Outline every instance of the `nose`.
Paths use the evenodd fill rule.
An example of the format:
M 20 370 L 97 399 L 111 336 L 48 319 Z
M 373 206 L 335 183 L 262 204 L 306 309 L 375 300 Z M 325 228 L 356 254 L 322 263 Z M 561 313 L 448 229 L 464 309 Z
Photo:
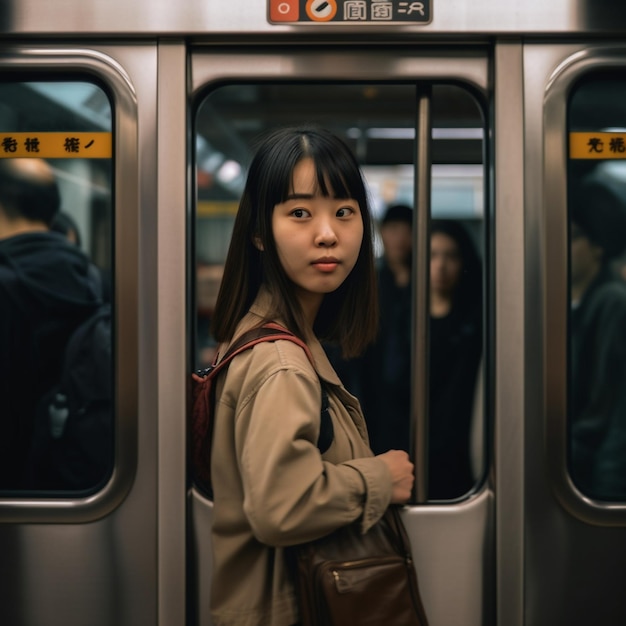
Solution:
M 332 247 L 336 245 L 337 241 L 337 236 L 329 220 L 323 219 L 320 222 L 315 238 L 315 244 L 319 247 Z

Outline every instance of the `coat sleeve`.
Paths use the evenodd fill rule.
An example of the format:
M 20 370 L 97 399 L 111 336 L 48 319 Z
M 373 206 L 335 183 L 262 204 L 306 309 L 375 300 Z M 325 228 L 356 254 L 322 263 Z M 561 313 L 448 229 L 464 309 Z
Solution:
M 235 443 L 244 492 L 244 511 L 258 540 L 271 546 L 287 546 L 315 539 L 360 518 L 364 531 L 382 516 L 389 503 L 391 495 L 391 478 L 384 462 L 372 456 L 358 459 L 347 458 L 345 462 L 335 464 L 324 461 L 316 445 L 320 424 L 321 390 L 319 381 L 296 369 L 279 369 L 267 375 L 260 386 L 240 402 L 236 416 Z

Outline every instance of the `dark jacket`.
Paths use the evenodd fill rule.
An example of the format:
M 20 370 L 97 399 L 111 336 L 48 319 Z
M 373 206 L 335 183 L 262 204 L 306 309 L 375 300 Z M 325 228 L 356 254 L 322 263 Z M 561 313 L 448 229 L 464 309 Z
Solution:
M 71 332 L 101 304 L 101 287 L 86 256 L 59 233 L 38 232 L 13 236 L 0 241 L 0 489 L 16 489 L 23 486 L 24 469 L 32 434 L 33 420 L 38 402 L 43 394 L 51 387 L 60 373 L 64 347 Z
M 470 436 L 476 390 L 477 377 L 482 353 L 482 320 L 480 310 L 465 310 L 461 307 L 456 307 L 447 316 L 440 318 L 430 318 L 429 397 L 429 413 L 430 417 L 428 430 L 429 450 L 429 499 L 449 499 L 459 497 L 469 491 L 475 481 L 472 473 L 470 461 Z
M 575 483 L 584 493 L 598 499 L 623 500 L 626 496 L 626 286 L 612 278 L 607 269 L 603 269 L 585 294 L 578 307 L 572 309 L 571 320 L 570 438 L 570 470 Z
M 367 424 L 372 449 L 377 455 L 392 449 L 410 450 L 411 354 L 411 286 L 398 287 L 392 273 L 383 258 L 378 268 L 379 330 L 376 340 L 361 357 L 347 361 L 342 360 L 336 352 L 329 351 L 332 363 L 347 389 L 359 398 Z

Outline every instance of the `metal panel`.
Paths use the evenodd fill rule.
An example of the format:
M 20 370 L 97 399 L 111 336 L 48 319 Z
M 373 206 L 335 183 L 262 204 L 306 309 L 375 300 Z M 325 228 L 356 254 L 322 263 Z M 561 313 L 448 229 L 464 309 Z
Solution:
M 135 471 L 124 499 L 97 509 L 96 514 L 110 513 L 105 517 L 88 523 L 79 523 L 95 516 L 94 509 L 80 510 L 86 503 L 64 502 L 60 506 L 42 501 L 34 503 L 38 524 L 0 523 L 0 547 L 3 557 L 0 561 L 0 622 L 23 626 L 95 626 L 155 624 L 157 619 L 157 581 L 156 428 L 155 360 L 156 247 L 151 229 L 155 221 L 156 191 L 156 49 L 154 45 L 119 45 L 90 50 L 47 47 L 35 51 L 21 50 L 14 68 L 19 69 L 19 58 L 48 59 L 40 67 L 59 76 L 75 67 L 78 57 L 95 74 L 106 74 L 113 68 L 129 82 L 138 109 L 119 118 L 117 130 L 120 142 L 116 154 L 116 267 L 118 271 L 115 282 L 120 363 L 117 371 L 123 391 L 119 400 L 122 419 L 118 429 L 123 465 L 131 462 Z M 24 519 L 32 509 L 7 503 L 1 515 Z M 124 110 L 124 95 L 120 92 L 120 99 L 113 102 Z
M 268 3 L 263 0 L 239 0 L 236 4 L 214 0 L 187 0 L 181 5 L 164 0 L 65 0 L 61 3 L 47 0 L 4 0 L 0 7 L 0 32 L 29 35 L 52 33 L 107 35 L 112 32 L 123 34 L 179 34 L 219 36 L 230 34 L 265 35 L 295 37 L 303 34 L 324 37 L 348 33 L 367 37 L 424 39 L 436 35 L 482 35 L 486 33 L 551 33 L 562 34 L 586 30 L 609 29 L 615 32 L 626 25 L 626 10 L 611 0 L 494 0 L 432 0 L 432 23 L 425 25 L 378 25 L 323 23 L 304 25 L 270 25 L 268 21 Z
M 158 428 L 159 440 L 158 485 L 159 625 L 185 624 L 186 592 L 185 488 L 186 480 L 186 362 L 185 307 L 186 233 L 188 172 L 189 165 L 186 127 L 187 97 L 186 47 L 183 43 L 170 41 L 159 44 L 158 65 L 158 166 L 157 257 L 159 284 L 157 301 L 159 358 L 158 363 Z
M 348 48 L 344 47 L 327 47 L 321 50 L 298 47 L 282 48 L 239 47 L 231 51 L 198 53 L 192 63 L 191 87 L 193 92 L 205 87 L 211 82 L 248 79 L 252 82 L 263 80 L 284 81 L 288 80 L 369 81 L 404 81 L 408 80 L 454 78 L 483 92 L 487 87 L 487 58 L 484 48 L 463 48 L 456 52 L 454 46 L 443 51 L 380 47 L 373 51 L 369 48 Z
M 581 68 L 605 67 L 626 62 L 626 49 L 594 50 L 595 45 L 545 45 L 526 46 L 524 53 L 525 158 L 526 248 L 526 356 L 525 529 L 525 623 L 535 626 L 552 626 L 556 624 L 622 624 L 626 619 L 626 601 L 622 592 L 624 565 L 626 561 L 626 528 L 616 526 L 623 518 L 623 507 L 605 511 L 576 495 L 565 475 L 564 455 L 565 435 L 566 333 L 567 288 L 566 133 L 565 99 L 566 86 Z M 565 84 L 557 85 L 561 76 Z
M 496 46 L 495 63 L 495 142 L 496 164 L 495 189 L 495 360 L 494 364 L 495 388 L 495 417 L 494 432 L 496 491 L 497 623 L 509 626 L 523 625 L 523 528 L 524 362 L 524 280 L 523 169 L 523 142 L 522 49 L 519 43 L 512 42 Z

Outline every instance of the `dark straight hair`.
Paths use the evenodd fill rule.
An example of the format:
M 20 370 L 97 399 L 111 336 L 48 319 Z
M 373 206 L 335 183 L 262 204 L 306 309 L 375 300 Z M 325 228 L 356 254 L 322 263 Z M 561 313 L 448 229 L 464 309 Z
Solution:
M 306 340 L 306 324 L 292 284 L 279 261 L 272 229 L 272 215 L 275 206 L 285 201 L 292 188 L 294 167 L 305 158 L 311 158 L 315 165 L 317 184 L 321 195 L 355 199 L 359 203 L 363 224 L 363 238 L 355 267 L 340 287 L 334 292 L 325 295 L 314 325 L 314 331 L 319 339 L 340 345 L 344 357 L 357 356 L 375 338 L 378 320 L 378 311 L 372 235 L 372 222 L 366 189 L 358 163 L 346 144 L 328 131 L 313 127 L 281 128 L 268 135 L 260 145 L 252 161 L 236 218 L 214 314 L 212 330 L 216 341 L 223 342 L 232 339 L 238 323 L 248 311 L 262 284 L 266 285 L 273 299 L 271 315 L 283 319 L 292 332 Z M 255 237 L 262 250 L 255 245 Z

